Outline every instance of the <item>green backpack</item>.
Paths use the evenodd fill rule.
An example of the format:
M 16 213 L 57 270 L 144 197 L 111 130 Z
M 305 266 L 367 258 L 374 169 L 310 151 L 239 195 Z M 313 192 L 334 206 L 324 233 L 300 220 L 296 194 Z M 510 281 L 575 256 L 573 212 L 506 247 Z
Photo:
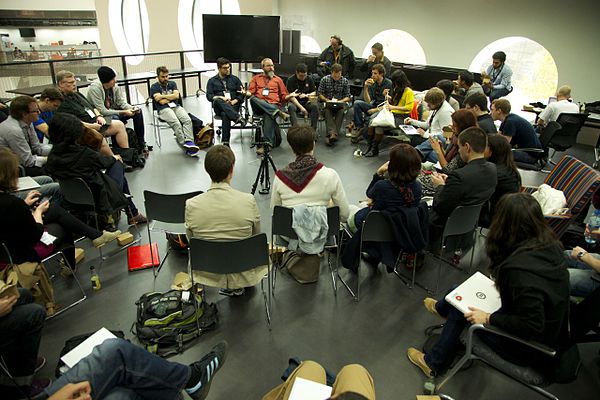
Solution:
M 214 329 L 218 321 L 218 312 L 215 304 L 204 302 L 200 294 L 195 295 L 198 306 L 195 310 L 191 291 L 184 291 L 172 290 L 167 292 L 150 292 L 143 295 L 136 301 L 137 309 L 137 320 L 132 327 L 132 332 L 138 339 L 141 344 L 150 352 L 163 357 L 181 353 L 185 350 L 185 345 L 205 332 Z

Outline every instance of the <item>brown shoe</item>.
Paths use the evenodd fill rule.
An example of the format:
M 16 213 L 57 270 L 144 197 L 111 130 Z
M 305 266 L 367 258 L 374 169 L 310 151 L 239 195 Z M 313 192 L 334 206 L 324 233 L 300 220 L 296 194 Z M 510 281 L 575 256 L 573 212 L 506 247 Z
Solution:
M 337 133 L 332 133 L 329 139 L 330 139 L 330 141 L 334 143 L 337 142 L 338 138 L 338 137 Z
M 437 305 L 437 300 L 427 297 L 429 298 L 425 298 L 423 302 L 426 309 L 432 314 L 440 318 L 442 318 L 446 319 L 439 314 L 435 307 L 436 303 Z
M 346 128 L 347 132 L 351 134 L 352 132 L 355 128 L 354 122 L 349 122 L 351 123 L 347 124 L 345 128 Z
M 120 229 L 116 231 L 112 232 L 107 231 L 103 231 L 101 236 L 97 238 L 92 240 L 93 245 L 98 248 L 99 247 L 103 246 L 109 242 L 115 240 L 121 233 Z M 142 214 L 138 214 L 138 216 L 140 215 Z
M 433 374 L 431 369 L 426 363 L 424 359 L 424 353 L 412 347 L 407 350 L 407 354 L 408 358 L 412 363 L 420 368 L 427 378 L 432 378 Z
M 128 223 L 130 225 L 134 225 L 147 223 L 148 221 L 146 217 L 143 214 L 139 213 L 137 215 L 131 218 L 129 218 Z

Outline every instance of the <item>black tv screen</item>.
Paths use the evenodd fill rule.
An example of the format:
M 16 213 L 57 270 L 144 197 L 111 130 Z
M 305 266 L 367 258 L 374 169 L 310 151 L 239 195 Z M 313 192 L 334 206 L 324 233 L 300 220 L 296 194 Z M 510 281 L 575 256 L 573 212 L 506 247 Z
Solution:
M 35 32 L 36 31 L 32 28 L 19 28 L 21 38 L 29 38 L 36 37 Z
M 204 56 L 205 62 L 215 62 L 217 58 L 224 57 L 233 62 L 259 62 L 266 57 L 273 59 L 275 63 L 279 63 L 280 49 L 280 16 L 224 15 L 223 15 L 203 14 L 203 34 Z

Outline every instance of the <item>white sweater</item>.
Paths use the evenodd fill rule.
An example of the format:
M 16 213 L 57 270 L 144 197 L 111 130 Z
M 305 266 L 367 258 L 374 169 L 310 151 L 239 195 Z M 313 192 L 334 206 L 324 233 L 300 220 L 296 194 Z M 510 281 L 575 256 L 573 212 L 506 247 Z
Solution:
M 443 135 L 442 128 L 446 126 L 452 125 L 452 119 L 451 117 L 455 110 L 452 107 L 447 101 L 444 101 L 442 105 L 435 114 L 432 122 L 431 116 L 435 112 L 431 110 L 429 119 L 426 121 L 419 121 L 413 120 L 412 125 L 416 125 L 416 126 L 426 130 L 426 134 L 422 137 L 428 138 L 430 136 Z
M 330 201 L 335 206 L 339 206 L 340 210 L 340 221 L 346 221 L 349 214 L 349 208 L 345 192 L 338 174 L 335 170 L 323 166 L 315 175 L 305 188 L 300 193 L 296 193 L 276 176 L 272 187 L 271 208 L 277 205 L 281 205 L 287 207 L 292 207 L 296 205 L 303 204 L 310 206 L 322 205 L 323 206 L 331 206 Z

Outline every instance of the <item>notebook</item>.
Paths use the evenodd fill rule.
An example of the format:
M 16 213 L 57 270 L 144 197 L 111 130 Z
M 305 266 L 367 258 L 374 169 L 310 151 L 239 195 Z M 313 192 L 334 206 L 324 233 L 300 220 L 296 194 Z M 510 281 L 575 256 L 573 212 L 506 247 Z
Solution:
M 474 307 L 488 313 L 492 313 L 501 307 L 501 302 L 500 295 L 495 286 L 492 280 L 480 272 L 477 272 L 448 294 L 444 299 L 460 311 L 464 313 L 470 311 L 468 307 Z
M 152 247 L 152 252 L 150 249 L 150 245 L 148 244 L 137 246 L 132 246 L 127 249 L 128 267 L 128 271 L 133 271 L 142 269 L 149 268 L 160 265 L 160 259 L 158 251 L 158 244 L 153 242 Z
M 23 191 L 35 189 L 40 187 L 40 183 L 39 185 L 34 179 L 29 176 L 25 176 L 23 177 L 19 177 L 18 180 L 17 191 Z
M 107 339 L 116 338 L 116 336 L 110 332 L 110 331 L 103 327 L 88 338 L 76 347 L 60 358 L 70 369 L 76 364 L 83 358 L 91 354 L 94 347 L 101 344 Z
M 328 399 L 331 395 L 332 388 L 326 385 L 298 377 L 294 380 L 294 384 L 290 393 L 289 400 L 323 400 Z
M 418 131 L 417 130 L 414 126 L 410 125 L 400 125 L 399 128 L 407 135 L 419 135 Z

